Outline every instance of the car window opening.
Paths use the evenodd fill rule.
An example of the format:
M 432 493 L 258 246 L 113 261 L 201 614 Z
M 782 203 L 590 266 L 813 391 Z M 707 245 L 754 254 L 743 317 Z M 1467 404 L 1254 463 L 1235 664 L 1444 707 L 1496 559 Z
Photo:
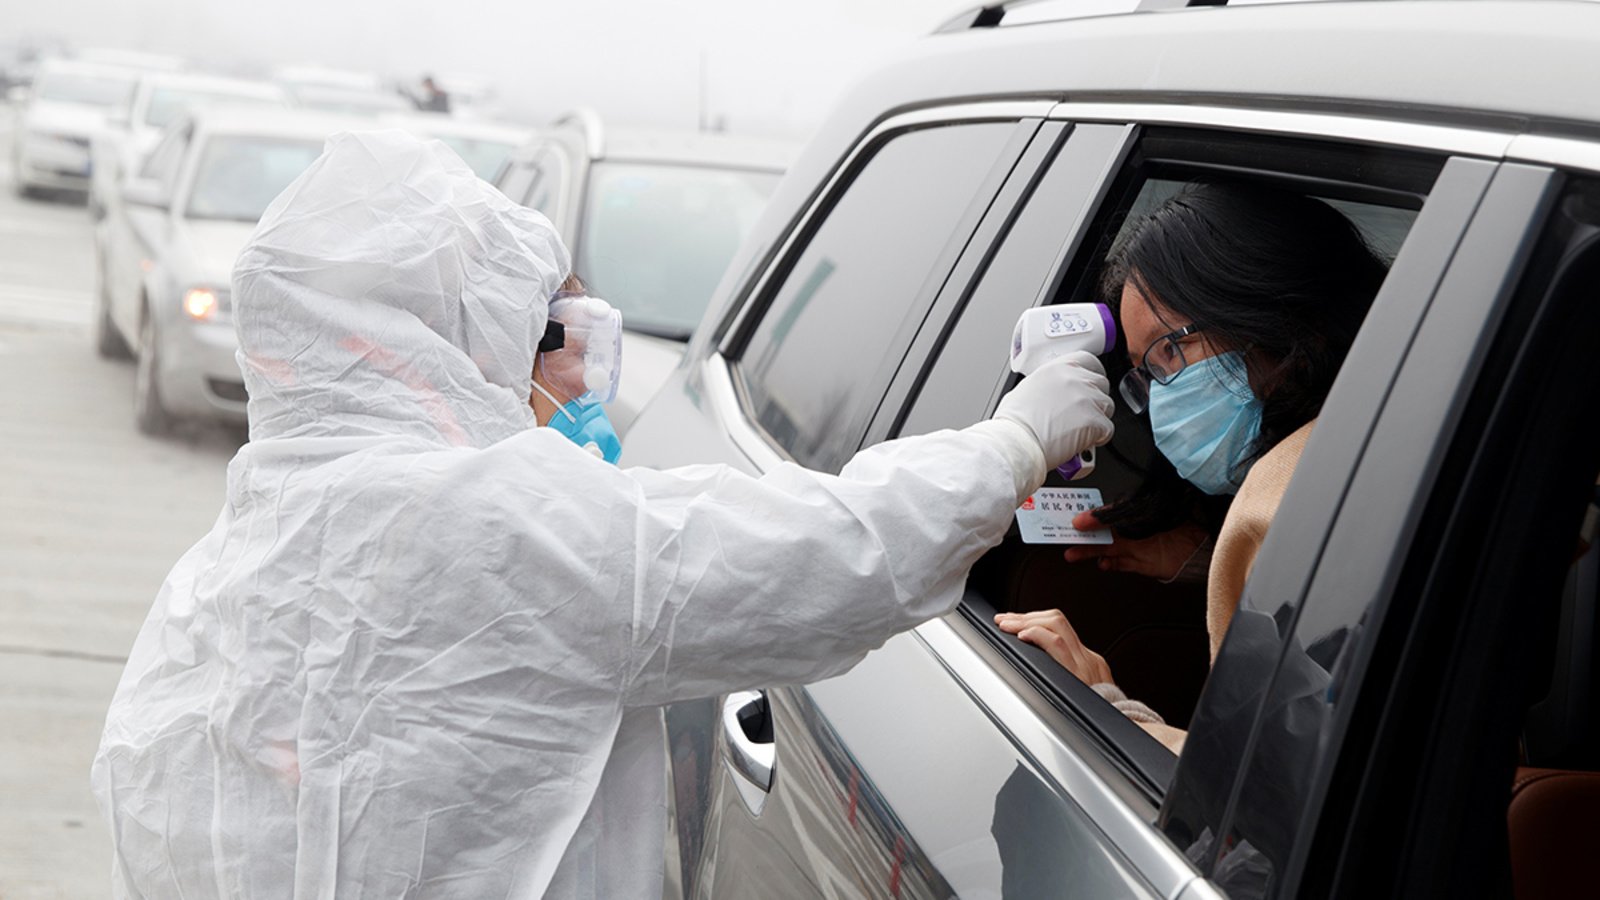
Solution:
M 1110 745 L 1134 756 L 1133 771 L 1144 773 L 1146 784 L 1161 789 L 1172 771 L 1150 752 L 1154 741 L 1117 720 L 1143 720 L 1142 710 L 1154 713 L 1165 726 L 1140 725 L 1165 743 L 1178 748 L 1209 672 L 1215 637 L 1208 632 L 1208 580 L 1233 497 L 1189 491 L 1152 492 L 1153 483 L 1182 481 L 1153 438 L 1150 413 L 1134 416 L 1119 402 L 1116 438 L 1100 451 L 1094 473 L 1070 484 L 1052 472 L 1046 488 L 1093 489 L 1108 504 L 1183 504 L 1182 511 L 1157 510 L 1129 517 L 1122 540 L 1172 533 L 1169 526 L 1182 522 L 1199 540 L 1167 554 L 1169 571 L 1156 576 L 1114 570 L 1125 563 L 1068 562 L 1063 554 L 1072 545 L 1023 543 L 1018 527 L 972 571 L 966 615 L 1022 667 L 1048 683 L 1045 691 L 1063 710 L 1100 726 Z M 1352 226 L 1384 268 L 1392 263 L 1415 220 L 1437 166 L 1424 167 L 1406 191 L 1395 187 L 1404 177 L 1377 186 L 1333 179 L 1326 166 L 1316 179 L 1292 173 L 1252 172 L 1244 177 L 1226 167 L 1151 162 L 1123 176 L 1121 188 L 1108 198 L 1076 264 L 1072 261 L 1052 302 L 1118 301 L 1104 296 L 1100 283 L 1108 264 L 1143 220 L 1164 205 L 1209 187 L 1247 191 L 1260 187 L 1324 204 Z M 1098 698 L 1065 682 L 1074 677 L 1053 658 L 997 627 L 992 611 L 1040 615 L 1057 609 L 1083 646 L 1102 656 L 1117 690 L 1100 687 Z M 1126 327 L 1118 346 L 1104 361 L 1113 386 L 1131 369 Z

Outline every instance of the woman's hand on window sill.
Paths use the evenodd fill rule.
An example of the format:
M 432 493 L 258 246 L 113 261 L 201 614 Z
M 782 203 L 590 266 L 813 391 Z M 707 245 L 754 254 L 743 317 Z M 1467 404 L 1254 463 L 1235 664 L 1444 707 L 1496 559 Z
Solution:
M 1111 670 L 1102 656 L 1086 647 L 1060 609 L 1022 613 L 1001 613 L 994 617 L 998 628 L 1042 649 L 1055 661 L 1088 685 L 1112 682 Z

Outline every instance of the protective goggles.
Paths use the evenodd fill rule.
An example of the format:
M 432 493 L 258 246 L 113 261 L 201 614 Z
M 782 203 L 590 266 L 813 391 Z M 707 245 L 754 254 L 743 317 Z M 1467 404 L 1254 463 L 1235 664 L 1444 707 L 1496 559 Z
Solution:
M 602 299 L 581 294 L 562 292 L 551 300 L 545 333 L 538 344 L 541 353 L 566 353 L 581 354 L 581 384 L 559 385 L 580 404 L 608 403 L 615 399 L 620 379 L 622 314 Z M 547 376 L 552 367 L 546 365 Z

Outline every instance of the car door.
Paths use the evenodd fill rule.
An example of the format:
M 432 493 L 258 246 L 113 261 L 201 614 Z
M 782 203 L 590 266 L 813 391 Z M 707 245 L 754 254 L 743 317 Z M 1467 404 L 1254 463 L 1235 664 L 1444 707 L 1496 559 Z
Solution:
M 963 612 L 895 639 L 849 673 L 816 685 L 768 691 L 776 749 L 804 758 L 835 756 L 833 784 L 790 784 L 812 801 L 789 800 L 790 806 L 816 808 L 830 795 L 846 798 L 839 813 L 818 815 L 770 840 L 766 858 L 796 856 L 795 848 L 813 848 L 797 870 L 828 872 L 817 860 L 844 857 L 840 849 L 865 844 L 859 809 L 870 809 L 881 822 L 875 847 L 885 879 L 854 882 L 868 896 L 1051 896 L 1065 891 L 1086 896 L 1171 896 L 1196 875 L 1173 848 L 1139 822 L 1155 817 L 1155 786 L 1170 773 L 1170 760 L 1127 720 L 1106 720 L 1131 752 L 1109 760 L 1089 749 L 1058 711 L 1040 703 L 1036 692 L 965 619 Z M 913 340 L 862 442 L 970 424 L 986 416 L 1006 383 L 1007 350 L 1016 316 L 1055 289 L 1133 145 L 1134 129 L 1117 123 L 1074 124 L 1060 120 L 1044 122 L 996 196 Z M 969 585 L 967 610 L 992 607 Z M 739 820 L 741 844 L 760 833 Z M 908 890 L 903 873 L 918 873 L 921 882 Z M 761 828 L 784 829 L 782 819 Z
M 901 424 L 884 429 L 885 436 L 960 426 L 990 411 L 1007 377 L 972 378 L 971 368 L 950 364 L 963 350 L 1004 340 L 1019 311 L 1032 303 L 1091 299 L 1097 260 L 1122 234 L 1118 225 L 1185 180 L 1239 179 L 1301 190 L 1339 208 L 1376 247 L 1395 262 L 1341 376 L 1306 458 L 1259 560 L 1247 595 L 1280 597 L 1291 591 L 1273 580 L 1302 578 L 1317 553 L 1350 473 L 1360 471 L 1364 435 L 1471 220 L 1498 163 L 1413 149 L 1242 133 L 1237 115 L 1215 110 L 1217 130 L 1144 126 L 1096 216 L 1105 223 L 1073 237 L 1061 252 L 1065 260 L 1036 295 L 1020 288 L 985 293 L 982 282 L 915 390 L 959 404 L 913 405 Z M 1106 704 L 1035 650 L 996 635 L 985 623 L 990 607 L 974 598 L 949 623 L 984 635 L 1072 716 L 1071 732 L 1107 762 L 1123 764 L 1104 784 L 1155 785 L 1164 842 L 1199 864 L 1192 874 L 1213 876 L 1235 896 L 1256 896 L 1248 879 L 1260 873 L 1219 866 L 1215 858 L 1242 839 L 1223 828 L 1222 815 L 1235 795 L 1240 763 L 1249 757 L 1251 736 L 1281 708 L 1240 699 L 1270 683 L 1272 667 L 1288 654 L 1238 636 L 1252 617 L 1241 613 L 1208 680 L 1201 648 L 1199 673 L 1205 687 L 1177 773 L 1141 750 L 1138 737 L 1120 731 L 1120 716 L 1105 720 Z M 974 582 L 988 585 L 978 593 L 1016 596 L 1046 588 L 1050 605 L 1061 604 L 1091 647 L 1103 650 L 1130 696 L 1151 698 L 1171 725 L 1186 720 L 1195 695 L 1160 691 L 1160 683 L 1135 685 L 1139 658 L 1163 681 L 1175 680 L 1187 667 L 1182 621 L 1169 608 L 1185 601 L 1175 587 L 1070 570 L 1052 549 L 1027 560 L 1028 548 L 1001 549 L 1026 561 L 1013 563 L 1009 582 L 974 568 Z M 1301 774 L 1292 760 L 1277 759 L 1273 768 L 1257 775 L 1258 806 L 1277 827 L 1256 826 L 1251 836 L 1260 844 L 1265 834 L 1296 846 L 1281 786 Z M 1119 411 L 1117 440 L 1102 458 L 1108 468 L 1084 483 L 1113 495 L 1125 469 L 1150 451 L 1147 426 Z M 1146 846 L 1157 830 L 1134 828 L 1119 847 Z M 1321 135 L 1349 137 L 1352 123 L 1328 120 Z M 1195 878 L 1184 895 L 1208 896 L 1219 884 Z M 1113 111 L 1063 106 L 1057 114 L 1099 117 Z M 1461 147 L 1492 149 L 1497 145 L 1466 137 Z M 1329 586 L 1348 588 L 1349 580 L 1334 575 Z M 1196 111 L 1190 125 L 1203 124 L 1207 114 Z M 1269 634 L 1281 615 L 1261 625 Z M 1369 527 L 1362 516 L 1351 527 Z
M 148 276 L 156 263 L 155 251 L 168 227 L 169 208 L 193 133 L 193 126 L 185 125 L 170 131 L 136 174 L 140 182 L 158 188 L 165 205 L 119 202 L 106 219 L 106 270 L 113 321 L 134 346 L 139 332 L 140 305 Z
M 1001 889 L 1029 891 L 1062 871 L 1027 860 L 1066 858 L 1071 877 L 1093 896 L 1161 895 L 1080 811 L 1049 790 L 1039 764 L 1001 729 L 920 635 L 902 635 L 846 675 L 817 684 L 736 695 L 706 706 L 680 705 L 669 714 L 683 890 L 692 896 L 985 896 Z M 771 462 L 786 454 L 816 468 L 836 470 L 861 444 L 897 376 L 900 362 L 936 309 L 948 312 L 950 294 L 963 295 L 1044 163 L 1062 146 L 1068 126 L 1026 117 L 1027 108 L 1000 106 L 957 114 L 939 111 L 885 125 L 842 170 L 820 219 L 808 220 L 764 287 L 768 309 L 743 313 L 723 347 L 735 364 L 753 439 L 766 444 Z M 1063 165 L 1078 174 L 1077 203 L 1085 206 L 1120 145 L 1121 128 L 1084 143 Z M 1057 248 L 1053 245 L 1032 270 L 1041 282 Z M 1055 843 L 1079 849 L 1066 857 L 1048 850 Z M 881 300 L 873 309 L 850 301 L 863 296 Z M 871 239 L 886 234 L 902 236 L 895 243 Z M 686 813 L 707 809 L 703 822 Z

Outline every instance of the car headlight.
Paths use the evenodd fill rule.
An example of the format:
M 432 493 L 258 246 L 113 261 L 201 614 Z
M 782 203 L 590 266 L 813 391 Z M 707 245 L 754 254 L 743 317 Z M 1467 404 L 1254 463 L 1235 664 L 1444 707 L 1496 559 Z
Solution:
M 227 290 L 213 287 L 194 287 L 184 292 L 182 303 L 183 310 L 191 319 L 201 322 L 216 322 L 225 320 L 229 311 L 228 294 Z

